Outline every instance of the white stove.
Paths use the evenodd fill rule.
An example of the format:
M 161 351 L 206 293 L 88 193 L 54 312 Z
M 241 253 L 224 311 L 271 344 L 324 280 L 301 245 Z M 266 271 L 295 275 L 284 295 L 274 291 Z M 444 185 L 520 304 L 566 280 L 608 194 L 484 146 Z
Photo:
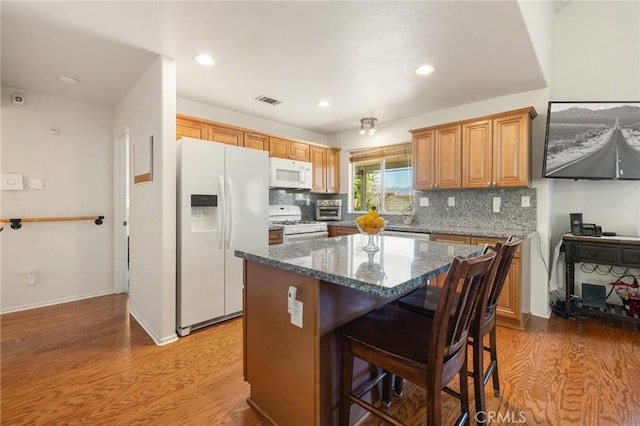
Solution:
M 270 225 L 279 225 L 283 227 L 283 232 L 284 242 L 324 238 L 328 238 L 328 231 L 327 224 L 323 222 L 311 221 L 305 221 L 301 220 L 301 210 L 299 206 L 293 205 L 269 205 L 268 221 Z

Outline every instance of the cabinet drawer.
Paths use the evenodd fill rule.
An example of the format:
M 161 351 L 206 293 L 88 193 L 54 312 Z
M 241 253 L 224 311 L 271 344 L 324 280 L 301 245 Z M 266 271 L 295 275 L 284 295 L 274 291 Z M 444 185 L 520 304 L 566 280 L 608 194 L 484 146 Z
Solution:
M 632 248 L 622 248 L 621 253 L 621 258 L 622 264 L 633 266 L 637 266 L 640 265 L 640 249 Z
M 609 247 L 597 245 L 581 244 L 575 244 L 575 261 L 578 262 L 594 263 L 609 264 L 616 264 L 620 263 L 620 257 L 621 249 L 614 247 Z

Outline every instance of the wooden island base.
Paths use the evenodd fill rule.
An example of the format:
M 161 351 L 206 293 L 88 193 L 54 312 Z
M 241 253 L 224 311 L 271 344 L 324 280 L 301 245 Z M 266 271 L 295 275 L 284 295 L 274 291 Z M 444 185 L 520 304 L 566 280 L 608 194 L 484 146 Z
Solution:
M 337 425 L 337 412 L 339 377 L 338 352 L 334 330 L 345 323 L 389 302 L 387 298 L 245 260 L 245 278 L 244 301 L 245 305 L 244 340 L 244 376 L 251 386 L 249 403 L 271 422 L 278 425 Z M 297 286 L 297 300 L 303 302 L 303 328 L 293 325 L 287 309 L 287 298 L 289 286 Z M 352 408 L 352 422 L 364 415 L 364 410 Z M 357 370 L 362 377 L 369 374 L 368 366 L 362 363 Z

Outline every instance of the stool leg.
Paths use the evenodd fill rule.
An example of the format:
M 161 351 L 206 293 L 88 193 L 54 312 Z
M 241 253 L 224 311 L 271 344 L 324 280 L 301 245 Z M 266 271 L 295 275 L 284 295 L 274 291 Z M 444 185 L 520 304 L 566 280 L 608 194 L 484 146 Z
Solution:
M 399 397 L 403 396 L 404 380 L 402 377 L 396 375 L 394 378 L 393 391 L 395 395 Z
M 493 370 L 492 374 L 494 394 L 497 398 L 501 396 L 500 388 L 498 371 L 497 348 L 496 329 L 495 322 L 489 334 L 490 346 L 490 358 L 493 365 Z
M 391 404 L 391 392 L 392 382 L 394 375 L 386 371 L 385 370 L 385 375 L 383 378 L 383 392 L 382 396 L 381 401 L 384 406 L 388 408 Z
M 475 402 L 476 414 L 476 419 L 483 419 L 484 415 L 480 415 L 477 413 L 484 413 L 486 409 L 486 403 L 484 389 L 484 357 L 483 338 L 474 332 L 472 349 L 473 347 L 473 378 Z
M 340 388 L 339 411 L 339 426 L 348 426 L 349 424 L 351 402 L 347 396 L 352 391 L 353 373 L 353 366 L 354 358 L 350 351 L 348 343 L 342 341 L 340 372 Z

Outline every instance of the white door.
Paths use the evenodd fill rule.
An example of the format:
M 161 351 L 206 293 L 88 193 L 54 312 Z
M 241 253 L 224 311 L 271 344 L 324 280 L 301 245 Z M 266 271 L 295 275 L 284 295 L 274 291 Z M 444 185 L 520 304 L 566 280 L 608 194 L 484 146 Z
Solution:
M 226 284 L 225 301 L 225 315 L 242 311 L 243 268 L 242 259 L 235 256 L 233 251 L 237 248 L 262 247 L 266 249 L 268 245 L 268 186 L 269 166 L 268 153 L 260 150 L 230 146 L 225 146 L 226 153 L 225 160 L 226 181 L 229 193 L 228 224 L 228 241 L 225 252 L 225 280 Z
M 115 184 L 114 239 L 114 267 L 115 287 L 116 291 L 123 293 L 129 293 L 129 234 L 128 230 L 129 216 L 129 133 L 125 132 L 117 139 L 115 152 L 116 160 Z
M 224 145 L 188 138 L 184 138 L 179 142 L 178 155 L 178 226 L 179 230 L 178 243 L 178 328 L 184 328 L 225 315 L 224 264 L 224 240 L 223 236 L 224 222 L 223 212 L 224 208 L 224 167 Z M 218 205 L 214 207 L 200 207 L 191 205 L 192 195 L 217 195 Z

